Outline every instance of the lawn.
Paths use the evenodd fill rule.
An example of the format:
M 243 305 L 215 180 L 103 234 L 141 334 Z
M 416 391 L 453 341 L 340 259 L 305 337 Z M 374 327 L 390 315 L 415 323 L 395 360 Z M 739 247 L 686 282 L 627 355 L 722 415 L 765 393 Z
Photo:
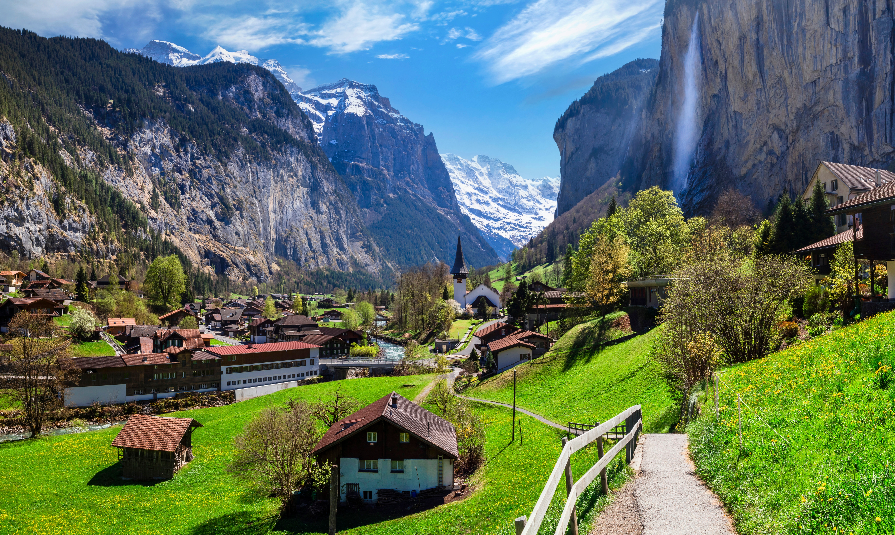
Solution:
M 517 404 L 561 424 L 572 422 L 589 423 L 606 420 L 635 404 L 642 404 L 644 427 L 647 432 L 665 432 L 675 422 L 677 413 L 663 380 L 647 355 L 658 333 L 655 329 L 645 334 L 612 339 L 612 335 L 601 332 L 598 320 L 576 326 L 560 339 L 549 353 L 528 363 L 517 366 Z M 467 392 L 469 396 L 511 403 L 513 399 L 513 371 L 506 371 L 483 382 Z
M 340 534 L 361 535 L 407 535 L 514 534 L 513 519 L 523 515 L 529 515 L 560 453 L 562 433 L 531 418 L 518 415 L 516 441 L 511 443 L 512 411 L 482 404 L 475 404 L 475 409 L 485 422 L 487 464 L 476 473 L 472 482 L 478 489 L 468 498 L 413 515 L 390 519 L 373 512 L 355 513 L 347 512 L 340 515 L 338 526 Z M 606 498 L 597 492 L 599 478 L 579 500 L 578 514 L 582 519 L 582 533 L 606 503 Z M 572 458 L 573 475 L 577 480 L 597 461 L 596 448 L 592 446 L 578 452 Z M 282 522 L 279 527 L 290 533 L 325 534 L 327 526 L 322 522 L 309 523 L 296 519 Z M 562 509 L 566 488 L 561 484 L 542 526 L 541 533 L 553 532 Z M 618 458 L 612 466 L 611 487 L 616 488 L 624 482 L 627 474 Z M 522 430 L 521 445 L 519 424 Z
M 688 427 L 692 455 L 698 472 L 732 512 L 740 534 L 815 533 L 895 533 L 895 391 L 895 314 L 889 312 L 758 360 L 723 370 L 719 391 L 721 416 L 716 423 L 710 393 L 701 418 Z M 741 398 L 743 450 L 739 449 L 737 397 Z
M 210 344 L 212 346 L 230 346 L 231 344 L 215 339 L 211 339 Z
M 477 320 L 470 319 L 468 320 L 455 320 L 452 324 L 449 334 L 449 338 L 461 340 L 462 342 L 462 337 L 471 326 L 480 324 L 481 322 Z
M 63 327 L 69 327 L 71 323 L 71 318 L 70 314 L 66 314 L 61 316 L 55 316 L 52 318 L 54 323 L 58 326 Z
M 100 340 L 92 342 L 87 342 L 72 344 L 70 348 L 70 352 L 73 357 L 87 357 L 110 356 L 114 356 L 115 352 L 109 344 L 103 340 Z
M 266 407 L 284 404 L 289 399 L 318 400 L 339 387 L 367 404 L 394 390 L 411 399 L 431 380 L 431 376 L 349 380 L 303 386 L 223 407 L 180 412 L 171 415 L 193 417 L 204 425 L 193 434 L 194 460 L 172 480 L 158 483 L 139 483 L 120 480 L 117 465 L 117 451 L 109 445 L 121 427 L 100 431 L 0 444 L 0 466 L 5 467 L 0 483 L 0 534 L 169 534 L 270 533 L 278 520 L 278 502 L 250 490 L 245 483 L 223 471 L 230 459 L 233 439 L 254 414 Z

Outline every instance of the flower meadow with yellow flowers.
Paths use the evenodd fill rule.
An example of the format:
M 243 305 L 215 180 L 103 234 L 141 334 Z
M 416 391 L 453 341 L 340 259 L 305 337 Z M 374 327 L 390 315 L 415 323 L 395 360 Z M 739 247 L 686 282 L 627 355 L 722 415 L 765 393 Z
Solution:
M 842 534 L 895 534 L 895 330 L 895 313 L 886 313 L 760 359 L 720 371 L 718 416 L 713 406 L 713 392 L 709 391 L 700 417 L 688 427 L 691 453 L 699 474 L 719 496 L 734 518 L 739 532 L 746 534 Z

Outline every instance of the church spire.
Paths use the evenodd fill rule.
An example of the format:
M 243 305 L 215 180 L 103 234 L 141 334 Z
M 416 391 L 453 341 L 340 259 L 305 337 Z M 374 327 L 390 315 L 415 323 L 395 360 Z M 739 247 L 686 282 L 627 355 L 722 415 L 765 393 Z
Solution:
M 465 278 L 469 272 L 466 266 L 464 261 L 461 242 L 459 235 L 458 237 L 457 248 L 454 265 L 450 273 L 457 278 Z

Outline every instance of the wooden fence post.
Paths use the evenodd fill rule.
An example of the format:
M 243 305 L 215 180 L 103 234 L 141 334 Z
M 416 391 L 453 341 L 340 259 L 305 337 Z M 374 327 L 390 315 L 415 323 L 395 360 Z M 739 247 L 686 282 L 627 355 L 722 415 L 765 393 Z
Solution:
M 571 494 L 573 482 L 570 463 L 571 461 L 571 456 L 565 465 L 565 478 L 567 493 L 567 497 Z M 573 506 L 570 521 L 572 529 L 572 535 L 578 535 L 578 526 L 575 506 Z M 563 450 L 569 440 L 565 437 L 563 437 L 562 440 Z
M 336 465 L 331 465 L 330 501 L 329 522 L 329 535 L 336 535 L 336 523 L 337 507 L 339 499 L 339 467 Z
M 525 527 L 527 518 L 525 515 L 520 517 L 516 518 L 514 522 L 516 535 L 521 535 Z
M 602 469 L 600 474 L 601 478 L 601 484 L 603 491 L 604 495 L 608 495 L 609 491 L 608 486 L 607 471 L 606 467 Z M 602 459 L 603 455 L 604 455 L 603 438 L 602 436 L 597 438 L 598 459 Z

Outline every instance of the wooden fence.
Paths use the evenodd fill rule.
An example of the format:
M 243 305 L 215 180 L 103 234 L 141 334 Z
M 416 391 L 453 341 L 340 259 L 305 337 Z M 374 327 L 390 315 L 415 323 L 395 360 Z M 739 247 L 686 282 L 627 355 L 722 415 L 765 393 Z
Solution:
M 577 499 L 590 483 L 594 481 L 598 475 L 602 475 L 604 490 L 606 490 L 605 469 L 618 453 L 625 449 L 627 462 L 631 462 L 642 425 L 641 405 L 636 405 L 626 410 L 607 421 L 587 431 L 570 441 L 563 439 L 564 445 L 558 460 L 530 516 L 517 518 L 515 524 L 517 535 L 535 535 L 539 530 L 561 478 L 565 475 L 567 492 L 567 498 L 554 535 L 564 535 L 571 520 L 573 527 L 573 533 L 577 535 L 577 519 L 575 513 L 575 506 Z M 579 450 L 597 440 L 600 456 L 599 461 L 587 471 L 585 475 L 573 484 L 569 467 L 572 454 Z M 604 455 L 602 451 L 602 442 L 603 436 L 614 431 L 622 423 L 625 428 L 625 435 Z

